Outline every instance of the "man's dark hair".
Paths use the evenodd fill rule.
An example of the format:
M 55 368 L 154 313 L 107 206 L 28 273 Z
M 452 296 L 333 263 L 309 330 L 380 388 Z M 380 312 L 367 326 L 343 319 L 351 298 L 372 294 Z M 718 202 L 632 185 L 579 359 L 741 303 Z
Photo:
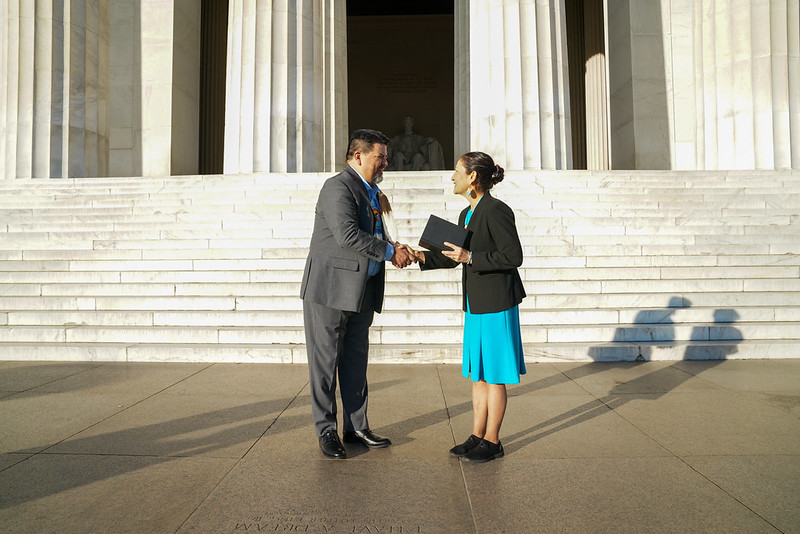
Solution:
M 375 143 L 387 145 L 390 140 L 384 134 L 379 131 L 370 129 L 358 129 L 351 134 L 348 145 L 346 160 L 350 160 L 356 151 L 367 153 L 371 152 Z

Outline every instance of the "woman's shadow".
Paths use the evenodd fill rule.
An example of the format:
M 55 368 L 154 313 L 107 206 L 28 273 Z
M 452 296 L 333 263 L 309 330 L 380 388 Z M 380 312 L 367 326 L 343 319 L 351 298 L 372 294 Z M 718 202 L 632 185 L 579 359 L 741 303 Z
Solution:
M 506 437 L 504 442 L 518 449 L 531 444 L 543 438 L 615 410 L 629 402 L 636 400 L 654 401 L 691 379 L 724 361 L 729 355 L 738 351 L 737 345 L 744 340 L 741 331 L 732 325 L 740 316 L 734 309 L 718 309 L 713 312 L 714 323 L 707 325 L 700 325 L 693 327 L 690 339 L 684 351 L 683 359 L 628 381 L 618 384 L 602 397 L 598 397 L 580 406 Z M 681 363 L 686 360 L 706 360 L 706 365 L 690 370 Z M 677 309 L 672 309 L 667 316 L 671 325 L 671 316 Z M 647 317 L 649 312 L 642 311 L 637 317 Z M 633 366 L 640 365 L 629 362 L 622 365 Z

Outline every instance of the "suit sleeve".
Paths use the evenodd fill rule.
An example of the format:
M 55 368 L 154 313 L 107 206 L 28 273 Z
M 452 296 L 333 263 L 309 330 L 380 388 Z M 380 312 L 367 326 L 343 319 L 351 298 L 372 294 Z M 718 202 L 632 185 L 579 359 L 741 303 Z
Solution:
M 454 268 L 461 264 L 444 256 L 441 252 L 435 251 L 424 251 L 425 261 L 419 265 L 421 270 L 429 270 L 445 268 Z
M 384 261 L 388 243 L 382 239 L 376 237 L 361 228 L 358 222 L 358 203 L 352 191 L 341 180 L 328 180 L 321 189 L 318 205 L 320 212 L 338 245 L 344 248 L 348 248 L 371 259 L 378 261 Z
M 506 204 L 498 203 L 487 217 L 487 223 L 489 231 L 496 246 L 494 250 L 486 251 L 473 251 L 472 269 L 477 272 L 514 269 L 522 265 L 523 257 L 523 252 L 515 223 L 515 218 L 512 210 Z

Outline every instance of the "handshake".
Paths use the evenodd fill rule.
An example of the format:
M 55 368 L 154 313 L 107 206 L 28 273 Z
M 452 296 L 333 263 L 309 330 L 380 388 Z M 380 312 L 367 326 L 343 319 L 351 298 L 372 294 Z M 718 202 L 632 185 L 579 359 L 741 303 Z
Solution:
M 394 243 L 394 254 L 391 259 L 392 264 L 399 269 L 405 268 L 413 263 L 421 262 L 424 263 L 425 259 L 423 252 L 412 249 L 409 245 L 400 243 Z

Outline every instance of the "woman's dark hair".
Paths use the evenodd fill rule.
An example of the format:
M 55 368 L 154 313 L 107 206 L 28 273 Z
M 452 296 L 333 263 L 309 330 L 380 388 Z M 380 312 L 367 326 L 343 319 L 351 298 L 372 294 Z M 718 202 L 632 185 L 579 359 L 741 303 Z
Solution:
M 478 185 L 482 191 L 488 191 L 496 184 L 500 182 L 504 179 L 504 170 L 501 166 L 497 165 L 489 155 L 483 152 L 469 152 L 462 155 L 459 159 L 462 162 L 467 174 L 471 174 L 474 170 L 477 174 Z

